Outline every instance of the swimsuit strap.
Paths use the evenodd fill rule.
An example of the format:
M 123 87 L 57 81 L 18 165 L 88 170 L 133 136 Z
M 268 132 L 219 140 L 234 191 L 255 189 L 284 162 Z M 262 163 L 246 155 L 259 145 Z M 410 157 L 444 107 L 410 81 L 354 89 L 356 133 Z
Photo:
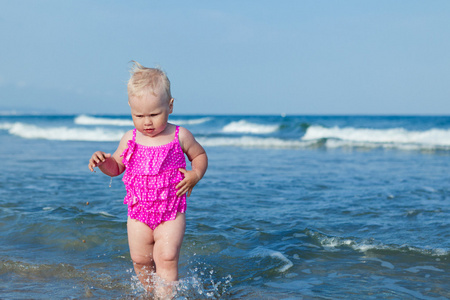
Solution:
M 136 136 L 136 129 L 137 131 L 136 127 L 133 131 L 133 136 L 132 141 L 135 142 Z

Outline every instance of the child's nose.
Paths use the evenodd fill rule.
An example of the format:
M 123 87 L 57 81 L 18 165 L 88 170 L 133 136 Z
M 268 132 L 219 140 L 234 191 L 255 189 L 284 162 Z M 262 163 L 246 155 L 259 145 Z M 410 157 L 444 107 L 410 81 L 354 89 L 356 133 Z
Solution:
M 146 117 L 144 121 L 145 125 L 151 125 L 152 123 L 152 118 L 150 117 Z

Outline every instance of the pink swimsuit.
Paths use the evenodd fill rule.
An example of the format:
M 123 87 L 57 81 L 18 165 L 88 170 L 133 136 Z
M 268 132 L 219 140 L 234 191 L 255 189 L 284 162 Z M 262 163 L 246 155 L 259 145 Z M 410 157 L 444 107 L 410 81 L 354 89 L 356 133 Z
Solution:
M 136 129 L 133 130 L 133 139 L 128 141 L 128 145 L 122 154 L 124 163 L 126 170 L 122 180 L 126 188 L 127 194 L 124 200 L 124 204 L 128 204 L 128 216 L 131 218 L 146 224 L 153 230 L 162 222 L 175 219 L 178 212 L 185 213 L 186 209 L 186 193 L 180 197 L 175 196 L 177 191 L 176 186 L 185 176 L 177 169 L 186 167 L 186 163 L 184 154 L 180 145 L 178 137 L 179 128 L 177 125 L 173 141 L 167 144 L 159 146 L 146 146 L 135 143 Z

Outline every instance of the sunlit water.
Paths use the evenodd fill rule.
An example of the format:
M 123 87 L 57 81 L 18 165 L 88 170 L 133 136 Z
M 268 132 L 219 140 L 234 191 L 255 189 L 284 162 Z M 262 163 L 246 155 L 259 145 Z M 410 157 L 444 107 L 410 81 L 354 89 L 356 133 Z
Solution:
M 174 116 L 172 120 L 190 129 L 206 147 L 211 167 L 188 201 L 187 226 L 181 257 L 177 299 L 334 299 L 338 298 L 369 299 L 450 299 L 449 253 L 450 245 L 450 118 L 338 117 L 190 117 Z M 0 299 L 81 299 L 88 298 L 117 299 L 145 299 L 146 295 L 135 276 L 128 251 L 126 232 L 126 206 L 122 204 L 125 193 L 120 176 L 111 180 L 100 172 L 90 173 L 87 167 L 89 157 L 96 150 L 114 151 L 123 132 L 131 128 L 129 117 L 64 116 L 2 116 L 0 120 L 0 152 L 2 160 L 0 178 Z

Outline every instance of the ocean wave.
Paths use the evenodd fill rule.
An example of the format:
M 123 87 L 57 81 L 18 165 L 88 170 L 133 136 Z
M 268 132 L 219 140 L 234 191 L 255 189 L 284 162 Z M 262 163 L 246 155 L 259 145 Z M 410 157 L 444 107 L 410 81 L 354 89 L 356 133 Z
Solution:
M 133 121 L 128 119 L 102 118 L 104 117 L 94 117 L 86 115 L 80 115 L 76 117 L 75 116 L 74 122 L 75 124 L 82 125 L 102 125 L 121 126 L 134 126 Z
M 93 128 L 85 128 L 79 127 L 71 128 L 63 126 L 61 127 L 40 127 L 35 125 L 17 122 L 18 123 L 0 123 L 0 129 L 7 130 L 10 134 L 29 139 L 41 139 L 65 141 L 119 141 L 125 132 L 125 130 L 116 130 L 99 127 Z M 262 138 L 245 136 L 234 138 L 227 138 L 223 137 L 213 138 L 200 137 L 196 139 L 203 145 L 212 147 L 223 146 L 248 147 L 251 148 L 275 148 L 294 149 L 310 147 L 317 143 L 314 141 L 286 140 L 275 138 Z
M 445 272 L 444 270 L 431 266 L 415 266 L 417 267 L 412 267 L 405 270 L 412 273 L 417 273 L 423 270 L 428 271 L 441 272 Z
M 381 250 L 397 252 L 410 252 L 423 255 L 430 256 L 448 256 L 450 253 L 450 249 L 444 248 L 436 248 L 426 249 L 408 245 L 383 244 L 372 239 L 362 239 L 359 241 L 354 238 L 347 238 L 330 236 L 317 232 L 311 230 L 307 230 L 307 234 L 314 239 L 323 247 L 331 251 L 339 251 L 339 248 L 344 247 L 349 247 L 356 251 L 364 252 Z
M 99 212 L 98 213 L 98 214 L 104 217 L 107 217 L 112 218 L 116 217 L 116 216 L 105 211 L 101 211 Z
M 5 122 L 7 123 L 0 123 L 0 130 L 10 130 L 14 124 L 15 123 L 11 123 Z
M 275 138 L 262 138 L 246 136 L 244 136 L 237 138 L 228 138 L 222 137 L 212 138 L 199 138 L 197 139 L 203 146 L 218 147 L 222 146 L 231 147 L 265 148 L 295 149 L 312 147 L 318 143 L 315 141 L 287 140 Z
M 10 134 L 29 139 L 40 139 L 64 141 L 119 141 L 124 134 L 126 132 L 122 130 L 109 130 L 102 128 L 96 128 L 92 129 L 80 128 L 58 127 L 39 127 L 35 125 L 27 124 L 18 122 L 16 123 L 6 123 L 0 124 L 0 129 L 7 130 Z
M 411 131 L 401 128 L 382 129 L 354 128 L 350 127 L 342 128 L 337 127 L 327 128 L 315 125 L 309 127 L 302 139 L 303 141 L 322 140 L 326 140 L 325 147 L 329 148 L 348 147 L 385 148 L 407 150 L 450 150 L 450 130 L 440 129 L 432 129 L 424 131 Z
M 168 121 L 177 125 L 197 125 L 205 123 L 210 121 L 214 118 L 208 117 L 203 117 L 205 118 L 189 119 L 184 120 L 182 119 L 176 119 L 174 120 L 170 118 Z
M 277 271 L 282 273 L 287 271 L 289 269 L 294 265 L 292 261 L 288 259 L 285 255 L 278 251 L 276 251 L 262 247 L 257 247 L 256 249 L 252 250 L 249 254 L 250 258 L 251 257 L 270 258 L 274 259 L 282 263 L 282 264 L 277 270 Z
M 244 120 L 240 120 L 240 121 L 231 122 L 222 129 L 223 132 L 230 133 L 240 133 L 263 134 L 267 134 L 275 132 L 279 129 L 279 125 L 268 125 L 256 124 L 248 122 Z
M 291 138 L 267 137 L 245 135 L 229 136 L 208 136 L 198 136 L 197 139 L 202 145 L 212 147 L 232 147 L 278 149 L 355 148 L 373 149 L 378 148 L 404 150 L 429 151 L 450 151 L 450 130 L 436 129 L 421 132 L 402 129 L 388 129 L 384 130 L 374 129 L 341 128 L 337 127 L 329 128 L 313 125 L 309 127 L 302 138 Z M 83 126 L 77 127 L 64 126 L 56 127 L 48 127 L 19 122 L 8 122 L 0 123 L 0 130 L 5 130 L 13 135 L 28 139 L 42 139 L 64 141 L 119 141 L 127 129 L 104 126 L 113 124 L 117 126 L 132 125 L 131 121 L 123 119 L 116 119 L 98 118 L 81 115 L 76 118 L 76 123 L 84 125 L 92 125 L 97 124 L 97 126 L 87 127 Z M 253 125 L 263 126 L 253 132 L 269 132 L 268 128 L 264 129 L 265 125 L 254 124 L 249 126 L 256 129 Z M 192 124 L 196 122 L 207 122 L 208 117 L 199 119 L 185 120 Z M 236 126 L 240 122 L 244 124 L 252 124 L 243 121 L 229 123 L 225 128 L 230 125 Z M 181 119 L 175 121 L 179 124 L 185 121 Z
M 133 120 L 128 119 L 110 118 L 100 117 L 96 117 L 85 115 L 80 115 L 74 118 L 74 123 L 80 125 L 98 125 L 121 126 L 134 126 Z M 208 117 L 203 118 L 189 119 L 183 120 L 185 119 L 176 119 L 174 120 L 170 119 L 169 122 L 179 125 L 197 125 L 202 124 L 209 121 L 214 118 Z

